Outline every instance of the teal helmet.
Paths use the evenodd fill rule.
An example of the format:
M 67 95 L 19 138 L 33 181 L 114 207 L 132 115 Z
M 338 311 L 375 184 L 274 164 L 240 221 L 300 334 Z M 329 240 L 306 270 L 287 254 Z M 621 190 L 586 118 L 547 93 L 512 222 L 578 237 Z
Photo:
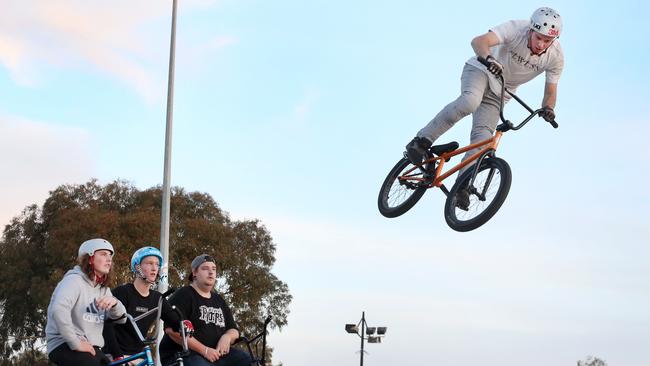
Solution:
M 136 266 L 140 264 L 143 258 L 150 256 L 154 256 L 158 258 L 161 266 L 163 262 L 163 258 L 161 252 L 157 248 L 151 247 L 144 247 L 135 251 L 131 259 L 131 264 L 130 268 L 132 272 L 137 274 Z

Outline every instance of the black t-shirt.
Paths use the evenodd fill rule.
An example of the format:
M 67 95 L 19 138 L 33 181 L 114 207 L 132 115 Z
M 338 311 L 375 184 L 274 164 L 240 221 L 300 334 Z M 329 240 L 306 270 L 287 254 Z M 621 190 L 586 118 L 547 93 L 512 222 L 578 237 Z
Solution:
M 223 298 L 213 291 L 210 298 L 204 298 L 192 286 L 187 286 L 178 290 L 170 300 L 171 304 L 176 306 L 181 311 L 185 318 L 190 320 L 194 328 L 194 333 L 193 337 L 208 347 L 214 348 L 223 334 L 230 329 L 238 329 L 233 317 L 230 309 Z M 173 357 L 175 353 L 182 350 L 181 346 L 174 342 L 169 336 L 165 335 L 162 340 L 159 348 L 161 359 Z M 166 322 L 165 328 L 170 327 Z
M 126 324 L 106 323 L 103 333 L 106 345 L 104 346 L 105 352 L 110 353 L 113 357 L 122 356 L 126 354 L 131 355 L 142 351 L 144 345 L 140 340 L 129 320 Z M 117 287 L 112 290 L 112 294 L 123 303 L 126 309 L 126 312 L 135 318 L 158 306 L 158 302 L 162 295 L 158 291 L 150 290 L 149 295 L 145 297 L 140 294 L 132 283 L 128 283 Z M 179 324 L 179 320 L 177 315 L 172 309 L 167 300 L 163 298 L 162 305 L 161 319 L 165 321 L 166 326 L 178 330 Z M 155 320 L 157 315 L 157 311 L 155 311 L 136 322 L 141 333 L 145 337 L 149 328 Z

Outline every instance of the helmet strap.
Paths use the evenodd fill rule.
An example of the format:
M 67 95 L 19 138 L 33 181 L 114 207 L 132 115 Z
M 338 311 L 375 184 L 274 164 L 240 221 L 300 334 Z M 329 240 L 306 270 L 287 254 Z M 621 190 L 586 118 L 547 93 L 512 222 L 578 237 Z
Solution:
M 135 266 L 136 269 L 135 274 L 137 278 L 141 278 L 143 280 L 148 284 L 151 286 L 153 286 L 157 281 L 155 280 L 153 281 L 148 280 L 145 275 L 141 268 L 141 267 L 139 264 Z M 157 275 L 156 279 L 159 277 Z

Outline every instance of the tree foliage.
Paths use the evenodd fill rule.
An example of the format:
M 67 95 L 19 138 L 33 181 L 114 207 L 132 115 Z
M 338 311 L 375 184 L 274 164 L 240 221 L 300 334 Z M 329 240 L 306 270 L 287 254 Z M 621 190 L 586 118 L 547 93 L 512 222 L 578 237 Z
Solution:
M 577 366 L 607 366 L 607 363 L 603 360 L 596 357 L 590 356 L 588 356 L 585 360 L 579 361 L 577 362 Z
M 133 280 L 129 268 L 131 254 L 138 248 L 147 245 L 158 247 L 160 232 L 161 188 L 157 187 L 141 191 L 124 181 L 116 181 L 103 186 L 93 180 L 81 185 L 63 185 L 53 190 L 41 208 L 36 205 L 28 206 L 6 226 L 0 244 L 0 310 L 0 357 L 7 359 L 16 350 L 34 350 L 34 346 L 43 340 L 47 308 L 53 289 L 67 271 L 75 264 L 78 247 L 85 240 L 97 237 L 108 239 L 115 247 L 113 278 L 115 285 Z M 271 326 L 280 328 L 287 323 L 288 307 L 291 300 L 287 285 L 277 278 L 271 271 L 274 262 L 275 245 L 269 232 L 258 220 L 233 220 L 220 208 L 209 194 L 197 192 L 187 192 L 175 186 L 172 190 L 170 217 L 170 248 L 169 279 L 170 286 L 177 287 L 187 284 L 191 261 L 196 255 L 207 253 L 217 258 L 220 274 L 217 289 L 228 301 L 243 333 L 250 335 L 257 333 L 266 315 L 273 315 Z
M 28 349 L 21 353 L 10 359 L 0 359 L 0 366 L 49 366 L 48 358 L 45 353 L 37 349 Z

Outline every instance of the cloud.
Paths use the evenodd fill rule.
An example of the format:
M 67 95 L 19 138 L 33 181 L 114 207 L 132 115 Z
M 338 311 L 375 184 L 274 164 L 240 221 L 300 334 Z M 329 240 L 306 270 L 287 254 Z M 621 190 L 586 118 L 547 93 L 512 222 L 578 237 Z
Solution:
M 61 68 L 86 68 L 114 77 L 135 90 L 149 103 L 164 95 L 158 91 L 163 89 L 166 76 L 169 30 L 166 26 L 164 35 L 157 28 L 152 36 L 145 32 L 147 26 L 159 19 L 169 17 L 171 12 L 171 1 L 146 0 L 132 1 L 121 0 L 94 2 L 79 0 L 61 0 L 54 2 L 46 0 L 23 1 L 11 0 L 0 13 L 0 64 L 6 68 L 14 82 L 23 86 L 34 86 L 44 81 L 42 75 L 48 67 Z M 183 1 L 183 10 L 214 5 L 215 1 L 203 0 Z M 220 38 L 221 42 L 228 42 L 228 38 Z
M 35 203 L 40 205 L 47 196 L 49 191 L 62 184 L 84 182 L 92 176 L 94 163 L 90 157 L 91 149 L 91 139 L 86 131 L 78 128 L 64 127 L 25 119 L 0 115 L 0 157 L 2 157 L 2 165 L 0 169 L 0 179 L 2 186 L 0 193 L 0 225 L 4 226 L 13 217 L 19 215 L 22 209 L 28 205 Z

